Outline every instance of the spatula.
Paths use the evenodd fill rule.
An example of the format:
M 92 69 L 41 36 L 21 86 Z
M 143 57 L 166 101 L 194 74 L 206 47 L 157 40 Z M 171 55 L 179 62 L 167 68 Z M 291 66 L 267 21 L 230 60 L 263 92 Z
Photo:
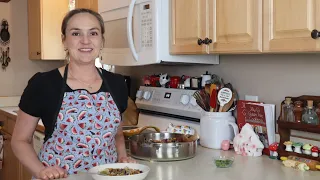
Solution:
M 211 84 L 210 87 L 210 112 L 214 112 L 216 111 L 217 103 L 217 86 L 215 84 Z

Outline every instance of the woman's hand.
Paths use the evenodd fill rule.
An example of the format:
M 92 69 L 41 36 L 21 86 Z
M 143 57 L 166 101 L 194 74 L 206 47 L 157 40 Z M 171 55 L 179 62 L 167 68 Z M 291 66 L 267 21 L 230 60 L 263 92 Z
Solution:
M 120 158 L 119 158 L 118 162 L 121 163 L 137 163 L 136 160 L 130 157 L 122 157 Z
M 49 180 L 53 179 L 66 178 L 67 176 L 67 172 L 65 170 L 58 166 L 53 166 L 51 167 L 46 167 L 44 168 L 37 174 L 37 178 L 41 180 Z

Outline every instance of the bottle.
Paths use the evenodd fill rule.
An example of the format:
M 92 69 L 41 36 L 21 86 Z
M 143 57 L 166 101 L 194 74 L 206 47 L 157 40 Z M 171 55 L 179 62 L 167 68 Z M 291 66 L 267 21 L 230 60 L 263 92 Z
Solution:
M 319 120 L 317 114 L 316 114 L 313 106 L 313 102 L 312 100 L 308 100 L 307 102 L 307 106 L 305 110 L 305 112 L 302 117 L 302 122 L 308 124 L 313 125 L 317 125 L 319 124 Z
M 293 122 L 295 121 L 295 117 L 293 111 L 293 105 L 291 99 L 292 98 L 286 98 L 285 101 L 285 103 L 282 108 L 282 120 L 285 121 L 289 122 Z
M 315 111 L 317 115 L 319 120 L 320 120 L 320 102 L 319 104 L 318 102 L 317 107 Z
M 294 112 L 295 118 L 295 122 L 300 123 L 301 123 L 302 117 L 303 108 L 302 105 L 303 104 L 302 101 L 295 101 L 294 103 L 295 105 L 293 110 Z

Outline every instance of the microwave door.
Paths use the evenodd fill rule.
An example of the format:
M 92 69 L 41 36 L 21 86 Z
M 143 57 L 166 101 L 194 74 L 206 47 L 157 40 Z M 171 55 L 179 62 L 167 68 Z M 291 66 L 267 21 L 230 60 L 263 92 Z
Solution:
M 102 52 L 102 63 L 105 64 L 119 66 L 135 66 L 155 63 L 157 59 L 156 39 L 155 34 L 157 33 L 156 29 L 157 25 L 155 19 L 155 14 L 156 10 L 154 0 L 135 0 L 130 2 L 128 6 L 100 13 L 104 20 L 105 30 L 105 45 Z
M 105 41 L 104 43 L 104 47 L 101 53 L 102 57 L 102 64 L 114 65 L 125 66 L 134 62 L 134 59 L 128 44 L 127 33 L 127 23 L 128 7 L 124 7 L 116 10 L 101 12 L 100 13 L 104 21 L 105 32 L 104 37 Z
M 137 0 L 132 0 L 129 6 L 128 12 L 127 25 L 127 35 L 129 47 L 133 56 L 136 62 L 137 60 L 138 62 L 138 54 L 135 47 L 133 39 L 132 23 L 133 19 L 133 14 L 136 1 Z

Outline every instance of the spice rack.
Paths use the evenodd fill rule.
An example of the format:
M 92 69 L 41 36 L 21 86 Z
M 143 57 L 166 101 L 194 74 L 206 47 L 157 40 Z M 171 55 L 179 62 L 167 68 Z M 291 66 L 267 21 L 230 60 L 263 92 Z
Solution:
M 320 125 L 312 125 L 295 122 L 291 122 L 283 121 L 281 118 L 282 111 L 282 107 L 284 104 L 284 100 L 281 104 L 281 106 L 280 115 L 277 121 L 278 127 L 278 131 L 280 136 L 280 140 L 279 144 L 278 153 L 280 157 L 284 156 L 286 157 L 291 155 L 310 159 L 319 161 L 320 163 L 320 157 L 314 157 L 310 155 L 295 153 L 296 152 L 291 152 L 285 151 L 285 147 L 284 142 L 286 141 L 290 141 L 291 130 L 295 130 L 300 131 L 313 133 L 320 134 Z M 313 100 L 315 107 L 319 102 L 320 104 L 320 96 L 312 96 L 304 95 L 302 96 L 296 97 L 292 97 L 288 96 L 285 98 L 291 98 L 292 102 L 298 101 L 302 101 L 305 106 L 307 104 L 307 100 Z

